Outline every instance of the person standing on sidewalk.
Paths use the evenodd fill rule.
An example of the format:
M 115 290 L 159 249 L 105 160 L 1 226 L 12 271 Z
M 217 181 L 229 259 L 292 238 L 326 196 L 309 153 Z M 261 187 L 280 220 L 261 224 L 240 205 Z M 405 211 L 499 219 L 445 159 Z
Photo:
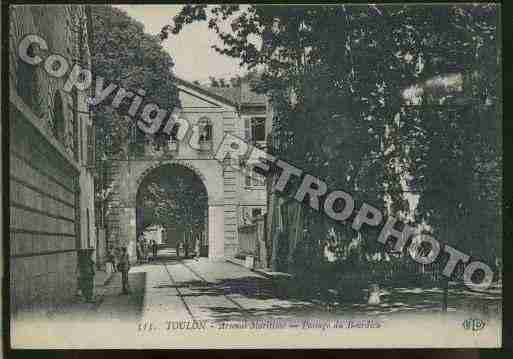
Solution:
M 129 294 L 128 273 L 130 266 L 129 257 L 127 252 L 127 248 L 123 245 L 121 255 L 119 263 L 120 270 L 122 274 L 122 293 L 124 294 Z
M 176 246 L 176 255 L 178 259 L 180 256 L 181 248 L 182 244 L 180 240 L 178 240 Z
M 158 247 L 157 243 L 154 239 L 152 242 L 152 251 L 153 261 L 155 261 L 157 257 Z
M 142 238 L 139 238 L 139 239 L 136 244 L 137 263 L 137 264 L 141 264 L 142 262 Z
M 143 250 L 142 245 L 143 247 L 144 234 L 140 234 L 138 238 L 136 243 L 136 247 L 137 263 L 140 264 L 142 263 L 143 259 Z
M 115 260 L 113 252 L 112 254 L 112 249 L 109 249 L 106 258 L 106 273 L 109 275 L 115 272 Z
M 145 238 L 143 237 L 140 242 L 141 259 L 141 263 L 145 263 L 146 259 L 146 249 Z
M 148 242 L 148 262 L 153 261 L 153 240 L 150 239 Z
M 80 254 L 79 261 L 79 271 L 80 275 L 79 279 L 79 283 L 81 291 L 86 301 L 90 303 L 93 302 L 94 292 L 95 261 L 91 258 L 93 257 L 94 249 L 89 248 L 84 250 L 83 254 Z
M 140 246 L 140 241 L 139 238 L 136 242 L 136 263 L 139 264 L 141 255 Z
M 150 253 L 149 254 L 150 248 L 150 244 L 149 240 L 145 239 L 144 246 L 144 250 L 145 262 L 148 263 L 149 263 L 149 259 Z
M 149 253 L 150 247 L 149 240 L 145 239 L 144 244 L 144 250 L 145 262 L 148 263 L 149 261 Z
M 120 247 L 116 246 L 114 249 L 113 253 L 114 255 L 114 266 L 115 272 L 119 272 L 119 259 L 121 255 L 121 252 Z

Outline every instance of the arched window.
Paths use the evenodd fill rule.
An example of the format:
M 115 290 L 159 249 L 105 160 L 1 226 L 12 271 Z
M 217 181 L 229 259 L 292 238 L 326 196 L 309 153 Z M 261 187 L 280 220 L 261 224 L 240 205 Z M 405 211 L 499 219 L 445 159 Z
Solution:
M 53 110 L 53 134 L 60 142 L 64 143 L 65 137 L 65 119 L 63 105 L 61 96 L 59 92 L 56 92 L 54 99 Z
M 170 133 L 169 137 L 168 146 L 168 150 L 171 151 L 177 151 L 178 149 L 178 134 L 180 126 L 180 123 L 175 123 Z
M 180 123 L 175 123 L 170 133 L 170 141 L 172 142 L 176 142 L 178 139 L 178 135 L 180 127 Z
M 209 119 L 207 118 L 203 118 L 199 120 L 200 134 L 199 141 L 202 142 L 211 142 L 212 140 L 212 125 Z
M 21 60 L 17 62 L 16 75 L 16 89 L 18 94 L 21 98 L 31 109 L 37 116 L 41 116 L 41 111 L 39 101 L 38 103 L 39 97 L 37 91 L 37 81 L 36 66 L 30 65 Z M 27 50 L 27 54 L 31 57 L 35 56 L 34 44 L 31 44 Z

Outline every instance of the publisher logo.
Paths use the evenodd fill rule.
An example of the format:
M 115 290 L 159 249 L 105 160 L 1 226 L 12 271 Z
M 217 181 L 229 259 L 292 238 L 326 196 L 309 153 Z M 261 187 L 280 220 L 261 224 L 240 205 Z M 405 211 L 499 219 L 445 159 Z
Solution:
M 476 318 L 470 318 L 463 321 L 463 325 L 464 329 L 468 330 L 477 331 L 483 330 L 486 324 L 484 320 Z

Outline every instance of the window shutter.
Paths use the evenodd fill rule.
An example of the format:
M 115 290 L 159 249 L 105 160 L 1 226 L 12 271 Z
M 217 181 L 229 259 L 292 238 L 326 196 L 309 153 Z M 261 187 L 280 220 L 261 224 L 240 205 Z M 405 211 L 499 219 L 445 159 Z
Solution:
M 252 119 L 252 137 L 254 141 L 265 141 L 265 118 L 259 117 L 257 117 Z
M 212 141 L 212 126 L 209 122 L 206 127 L 206 133 L 207 141 Z
M 260 181 L 260 177 L 258 173 L 253 172 L 252 181 L 252 185 L 256 187 L 257 186 L 261 185 Z
M 246 141 L 250 142 L 251 140 L 251 121 L 249 118 L 245 118 L 244 123 L 245 137 L 244 137 Z

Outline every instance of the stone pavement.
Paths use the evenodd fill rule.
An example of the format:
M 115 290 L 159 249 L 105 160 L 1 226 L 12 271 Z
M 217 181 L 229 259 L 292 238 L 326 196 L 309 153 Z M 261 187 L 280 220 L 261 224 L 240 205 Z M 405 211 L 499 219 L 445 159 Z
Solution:
M 149 321 L 160 320 L 164 317 L 174 321 L 196 319 L 216 321 L 257 318 L 290 318 L 307 311 L 310 315 L 317 315 L 323 310 L 315 304 L 299 300 L 279 298 L 276 294 L 271 281 L 243 267 L 231 263 L 219 261 L 211 261 L 205 258 L 178 260 L 170 254 L 166 259 L 166 252 L 160 252 L 161 259 L 157 262 L 134 267 L 131 271 L 131 275 L 145 273 L 145 293 L 143 306 L 141 312 L 141 321 Z
M 94 302 L 86 302 L 82 295 L 77 294 L 73 301 L 43 313 L 36 314 L 32 313 L 29 315 L 53 319 L 75 321 L 91 321 L 106 317 L 112 317 L 116 311 L 110 310 L 103 310 L 103 308 L 107 309 L 115 301 L 114 307 L 119 308 L 118 315 L 121 319 L 125 314 L 134 310 L 122 310 L 127 306 L 122 304 L 125 302 L 133 302 L 139 293 L 142 298 L 142 292 L 135 292 L 135 295 L 129 296 L 119 297 L 117 292 L 121 292 L 121 273 L 115 273 L 108 274 L 104 271 L 98 270 L 95 274 L 95 293 Z M 131 281 L 137 289 L 137 278 L 132 276 Z M 101 305 L 103 312 L 98 312 Z

